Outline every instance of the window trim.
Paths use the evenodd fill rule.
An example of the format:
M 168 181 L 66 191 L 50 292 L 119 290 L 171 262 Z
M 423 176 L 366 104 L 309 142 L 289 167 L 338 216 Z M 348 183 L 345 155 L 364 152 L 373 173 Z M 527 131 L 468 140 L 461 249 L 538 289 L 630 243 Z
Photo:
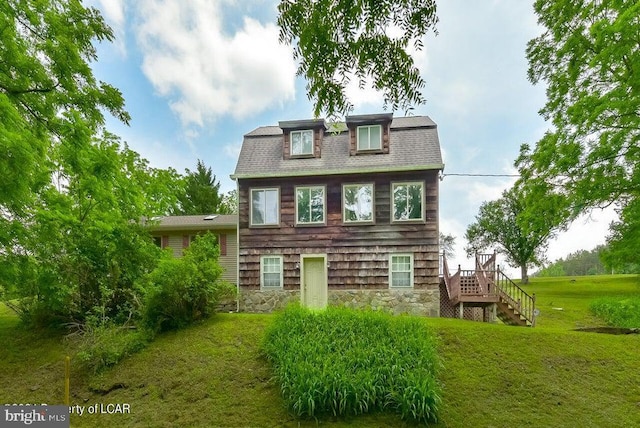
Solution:
M 314 140 L 315 134 L 313 129 L 305 129 L 301 130 L 293 130 L 289 132 L 289 153 L 290 157 L 306 157 L 314 155 Z M 311 148 L 310 152 L 294 153 L 293 150 L 293 134 L 299 134 L 302 138 L 302 134 L 310 131 L 311 135 Z
M 326 225 L 327 212 L 326 208 L 326 185 L 302 185 L 300 186 L 295 186 L 294 191 L 295 215 L 295 222 L 296 226 L 319 226 Z M 313 188 L 322 188 L 323 196 L 323 220 L 320 222 L 299 222 L 298 209 L 298 189 L 311 189 Z
M 390 215 L 391 223 L 419 222 L 425 222 L 425 187 L 426 185 L 424 181 L 402 181 L 400 182 L 391 182 L 390 197 L 390 209 L 391 207 Z M 395 206 L 394 191 L 396 186 L 406 185 L 406 186 L 419 184 L 421 187 L 421 218 L 399 219 L 395 219 Z
M 342 183 L 342 219 L 343 223 L 348 225 L 359 224 L 375 224 L 375 183 L 371 182 L 367 183 L 361 183 Z M 347 220 L 346 211 L 346 202 L 345 198 L 346 194 L 345 188 L 354 186 L 371 186 L 372 191 L 371 194 L 371 203 L 372 215 L 370 220 Z
M 249 227 L 278 227 L 280 224 L 280 187 L 257 187 L 249 189 Z M 271 190 L 275 190 L 277 194 L 276 203 L 276 211 L 277 221 L 274 223 L 254 223 L 253 212 L 253 195 L 252 197 L 254 191 L 268 191 Z
M 382 151 L 383 130 L 382 125 L 378 124 L 374 124 L 370 125 L 364 125 L 356 127 L 356 144 L 357 152 L 377 152 Z M 371 145 L 371 138 L 370 129 L 374 127 L 379 128 L 380 132 L 379 146 L 372 148 Z M 368 132 L 368 148 L 362 148 L 360 142 L 360 129 L 364 129 L 362 128 L 367 128 Z
M 393 253 L 389 255 L 388 275 L 389 287 L 391 289 L 413 289 L 414 287 L 415 266 L 414 265 L 414 253 Z M 410 286 L 393 286 L 393 275 L 394 273 L 393 268 L 393 257 L 410 257 Z M 396 273 L 402 273 L 407 271 L 396 271 Z
M 275 255 L 270 254 L 266 255 L 262 255 L 260 258 L 260 287 L 261 291 L 268 290 L 280 290 L 284 288 L 284 282 L 283 284 L 284 274 L 284 263 L 282 255 Z M 264 273 L 265 259 L 278 259 L 280 264 L 279 281 L 280 286 L 266 286 L 264 279 Z

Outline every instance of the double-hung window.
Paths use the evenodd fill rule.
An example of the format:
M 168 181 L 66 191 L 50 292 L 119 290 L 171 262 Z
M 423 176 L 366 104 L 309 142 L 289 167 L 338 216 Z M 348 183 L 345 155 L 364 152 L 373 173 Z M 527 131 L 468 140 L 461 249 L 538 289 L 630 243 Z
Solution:
M 369 125 L 367 126 L 361 126 L 357 127 L 357 145 L 358 151 L 381 150 L 382 146 L 381 142 L 382 138 L 382 129 L 381 125 Z
M 273 289 L 282 288 L 283 284 L 283 260 L 282 256 L 275 256 L 269 255 L 267 256 L 262 256 L 260 260 L 261 286 L 264 289 Z
M 408 288 L 413 287 L 413 254 L 391 254 L 389 262 L 389 283 L 391 288 Z
M 343 219 L 345 223 L 360 222 L 373 222 L 374 201 L 373 184 L 345 184 L 343 187 Z
M 279 189 L 275 188 L 264 188 L 262 189 L 251 189 L 251 219 L 250 223 L 252 226 L 269 225 L 279 225 Z
M 325 186 L 301 186 L 296 188 L 296 224 L 323 224 L 325 221 Z
M 313 155 L 313 130 L 303 130 L 299 131 L 290 131 L 291 156 Z
M 404 183 L 392 183 L 392 221 L 424 220 L 424 212 L 423 208 L 424 200 L 424 182 L 408 182 Z

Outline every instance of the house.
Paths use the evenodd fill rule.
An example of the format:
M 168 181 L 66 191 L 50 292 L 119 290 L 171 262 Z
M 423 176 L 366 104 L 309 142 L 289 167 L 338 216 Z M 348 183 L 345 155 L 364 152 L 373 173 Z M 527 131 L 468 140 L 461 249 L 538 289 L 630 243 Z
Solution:
M 237 166 L 232 178 L 237 181 L 239 207 L 238 230 L 238 262 L 239 310 L 251 312 L 269 312 L 296 300 L 311 308 L 321 308 L 329 304 L 357 307 L 383 308 L 395 313 L 440 316 L 439 270 L 438 177 L 443 167 L 436 124 L 427 116 L 395 117 L 391 114 L 346 116 L 345 122 L 329 125 L 322 119 L 282 121 L 278 126 L 261 127 L 245 135 Z
M 220 251 L 219 262 L 224 269 L 221 279 L 237 284 L 237 215 L 212 215 L 167 216 L 154 218 L 155 222 L 150 225 L 150 231 L 157 245 L 163 248 L 170 248 L 173 252 L 174 257 L 181 257 L 184 249 L 188 247 L 196 235 L 211 232 L 217 236 Z

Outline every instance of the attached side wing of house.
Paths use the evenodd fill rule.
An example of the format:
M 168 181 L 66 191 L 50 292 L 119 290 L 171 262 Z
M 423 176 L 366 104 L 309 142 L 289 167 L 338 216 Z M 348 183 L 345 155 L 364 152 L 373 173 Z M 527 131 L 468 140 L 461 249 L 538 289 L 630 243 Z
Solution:
M 171 248 L 174 257 L 181 257 L 184 250 L 198 234 L 209 232 L 217 236 L 220 251 L 219 262 L 223 269 L 222 279 L 237 284 L 237 223 L 238 219 L 236 215 L 221 215 L 214 214 L 208 215 L 167 216 L 155 219 L 156 223 L 149 227 L 156 244 L 162 248 Z

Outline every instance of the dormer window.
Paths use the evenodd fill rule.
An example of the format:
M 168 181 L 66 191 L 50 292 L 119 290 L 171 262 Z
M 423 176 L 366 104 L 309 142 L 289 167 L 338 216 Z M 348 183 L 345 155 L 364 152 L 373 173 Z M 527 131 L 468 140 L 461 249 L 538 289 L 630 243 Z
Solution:
M 290 131 L 291 145 L 291 155 L 294 156 L 309 155 L 313 155 L 313 130 L 302 130 L 298 131 Z
M 358 151 L 382 150 L 382 129 L 381 125 L 370 125 L 368 126 L 357 126 L 357 147 Z

